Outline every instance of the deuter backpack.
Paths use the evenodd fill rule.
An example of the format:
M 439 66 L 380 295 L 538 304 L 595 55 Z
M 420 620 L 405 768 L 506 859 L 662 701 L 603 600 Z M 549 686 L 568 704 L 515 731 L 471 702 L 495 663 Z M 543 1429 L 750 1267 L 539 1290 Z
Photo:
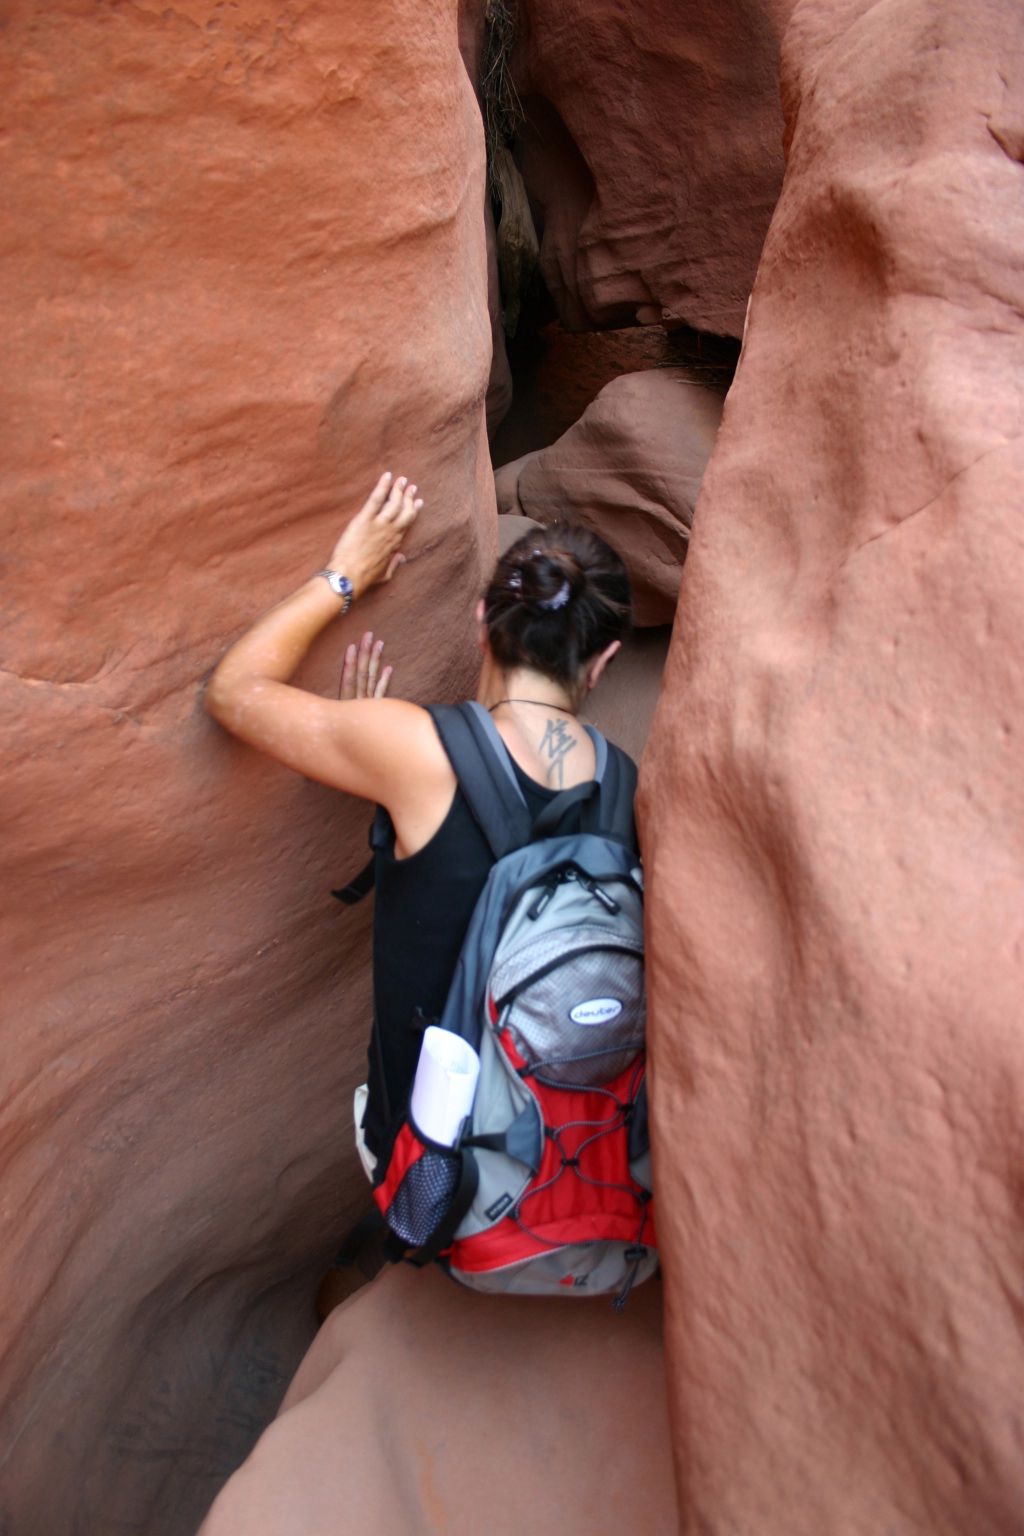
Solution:
M 472 1111 L 454 1148 L 425 1139 L 406 1110 L 391 1129 L 374 1174 L 373 1197 L 403 1255 L 419 1265 L 436 1260 L 458 1282 L 479 1291 L 582 1296 L 613 1293 L 620 1306 L 631 1288 L 657 1269 L 646 1114 L 643 889 L 633 821 L 634 765 L 589 725 L 597 759 L 594 780 L 556 794 L 536 820 L 531 817 L 504 745 L 489 714 L 477 703 L 430 710 L 469 807 L 497 860 L 474 910 L 439 1025 L 463 1037 L 478 1052 L 482 1066 Z

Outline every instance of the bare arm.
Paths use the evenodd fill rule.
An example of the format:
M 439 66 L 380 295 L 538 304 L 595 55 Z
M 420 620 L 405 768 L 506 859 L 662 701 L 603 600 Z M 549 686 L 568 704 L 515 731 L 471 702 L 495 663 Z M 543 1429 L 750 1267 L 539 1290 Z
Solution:
M 211 677 L 206 696 L 206 710 L 229 731 L 287 766 L 348 793 L 383 803 L 394 813 L 436 778 L 444 789 L 447 765 L 427 712 L 408 702 L 378 698 L 325 699 L 290 685 L 288 681 L 320 632 L 342 612 L 343 601 L 323 578 L 316 575 L 262 617 L 230 648 Z M 351 520 L 331 555 L 329 566 L 350 578 L 355 599 L 378 581 L 389 581 L 403 558 L 398 551 L 423 502 L 415 500 L 416 487 L 384 475 L 359 513 Z

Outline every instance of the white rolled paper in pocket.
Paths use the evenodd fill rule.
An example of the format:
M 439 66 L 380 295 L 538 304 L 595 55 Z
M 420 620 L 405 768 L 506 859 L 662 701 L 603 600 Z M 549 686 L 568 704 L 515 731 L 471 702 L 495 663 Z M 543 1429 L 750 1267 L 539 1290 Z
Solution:
M 470 1044 L 450 1031 L 431 1025 L 425 1030 L 411 1096 L 411 1120 L 422 1135 L 440 1145 L 453 1146 L 463 1121 L 471 1112 L 480 1069 L 480 1057 Z

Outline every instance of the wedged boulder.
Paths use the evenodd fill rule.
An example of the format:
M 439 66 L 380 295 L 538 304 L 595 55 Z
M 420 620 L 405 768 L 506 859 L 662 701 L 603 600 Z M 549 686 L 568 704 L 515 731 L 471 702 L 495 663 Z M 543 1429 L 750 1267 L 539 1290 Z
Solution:
M 390 1536 L 449 1531 L 505 1536 L 556 1530 L 564 1536 L 612 1536 L 624 1530 L 675 1536 L 677 1525 L 661 1354 L 660 1285 L 656 1279 L 634 1292 L 621 1315 L 607 1301 L 494 1298 L 463 1291 L 436 1271 L 415 1272 L 403 1267 L 381 1277 L 330 1315 L 289 1390 L 279 1417 L 217 1500 L 200 1536 L 360 1536 L 368 1529 Z
M 546 525 L 568 516 L 600 533 L 620 552 L 630 571 L 637 625 L 666 625 L 672 621 L 698 492 L 722 414 L 722 395 L 696 382 L 687 370 L 668 367 L 622 375 L 605 386 L 575 424 L 554 444 L 501 467 L 494 476 L 500 513 L 517 512 Z
M 521 43 L 515 54 L 515 79 L 527 118 L 517 139 L 523 175 L 543 227 L 540 267 L 565 325 L 572 329 L 640 323 L 685 323 L 699 329 L 739 337 L 761 247 L 781 183 L 782 157 L 777 65 L 779 27 L 791 7 L 789 1 L 701 0 L 683 7 L 668 0 L 624 7 L 615 0 L 523 0 Z
M 5 104 L 3 292 L 7 639 L 2 689 L 8 744 L 4 783 L 7 968 L 3 1150 L 2 1526 L 21 1532 L 188 1532 L 272 1413 L 312 1334 L 314 1284 L 364 1193 L 350 1147 L 349 1094 L 361 1071 L 369 1016 L 368 912 L 343 913 L 328 891 L 364 860 L 368 811 L 235 747 L 202 713 L 196 683 L 240 628 L 323 563 L 344 521 L 385 466 L 415 476 L 428 502 L 395 586 L 359 605 L 347 633 L 372 625 L 386 637 L 401 692 L 427 698 L 468 688 L 477 666 L 472 606 L 496 543 L 482 410 L 489 369 L 482 126 L 457 50 L 455 0 L 397 0 L 382 10 L 257 0 L 169 8 L 56 3 L 12 11 L 1 44 Z M 311 687 L 336 689 L 345 630 L 328 633 L 302 675 Z
M 569 332 L 557 321 L 552 321 L 538 329 L 516 355 L 515 399 L 492 440 L 492 461 L 498 466 L 553 443 L 576 422 L 603 387 L 620 375 L 665 366 L 689 366 L 697 378 L 724 393 L 734 365 L 735 343 L 727 340 L 713 346 L 713 338 L 698 337 L 678 329 L 668 333 L 660 326 L 630 327 L 620 330 Z
M 1019 749 L 1024 723 L 1024 438 L 1024 35 L 1012 1 L 811 0 L 797 8 L 783 51 L 790 159 L 752 301 L 746 343 L 698 508 L 666 677 L 642 778 L 642 824 L 648 874 L 655 1145 L 667 1270 L 668 1348 L 684 1531 L 819 1536 L 827 1532 L 1002 1536 L 1021 1532 L 1024 1230 L 1020 1179 L 1024 1101 L 1024 786 Z

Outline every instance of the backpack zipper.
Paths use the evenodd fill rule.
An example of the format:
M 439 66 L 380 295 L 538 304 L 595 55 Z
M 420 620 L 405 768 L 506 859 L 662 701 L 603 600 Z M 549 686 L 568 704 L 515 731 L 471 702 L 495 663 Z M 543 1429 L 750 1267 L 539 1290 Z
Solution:
M 531 920 L 538 919 L 553 897 L 559 885 L 565 883 L 577 883 L 600 903 L 610 915 L 619 914 L 622 905 L 614 899 L 604 887 L 583 871 L 572 865 L 550 876 L 543 882 L 540 895 L 527 911 L 526 916 Z
M 621 905 L 605 889 L 583 871 L 571 868 L 566 871 L 565 877 L 567 881 L 575 881 L 581 885 L 583 889 L 596 898 L 610 915 L 614 915 L 620 913 Z

